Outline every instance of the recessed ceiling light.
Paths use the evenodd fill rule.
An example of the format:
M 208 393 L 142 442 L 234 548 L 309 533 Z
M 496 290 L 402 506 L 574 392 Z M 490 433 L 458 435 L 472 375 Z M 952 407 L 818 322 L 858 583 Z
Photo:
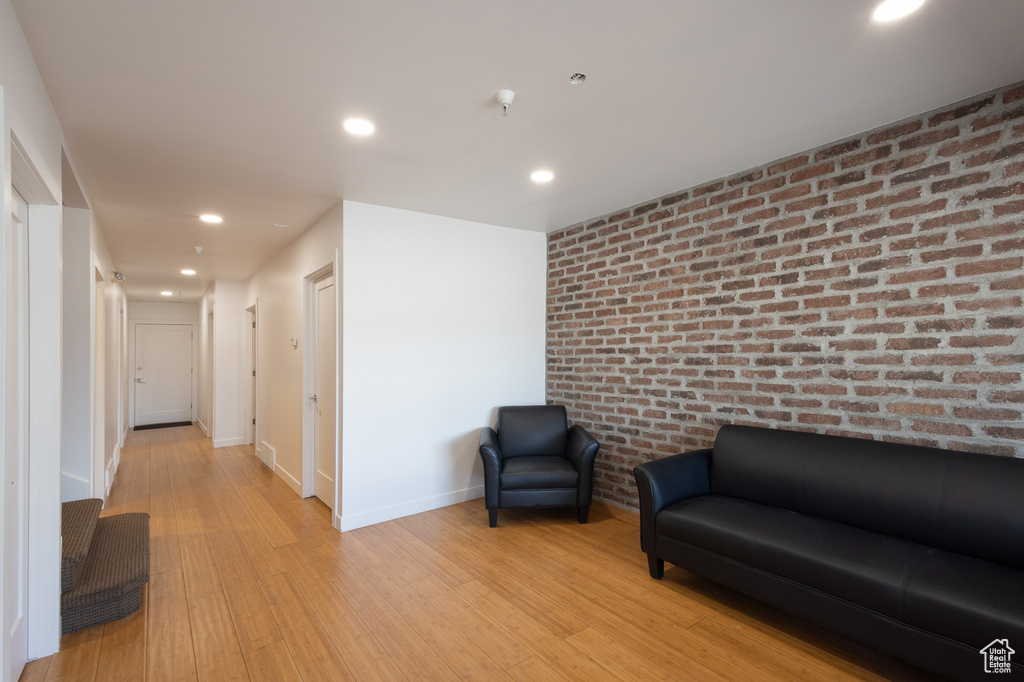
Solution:
M 185 275 L 192 276 L 196 274 L 196 271 L 192 269 L 181 269 L 181 274 Z
M 200 216 L 200 220 L 207 223 L 214 224 L 218 224 L 223 222 L 223 218 L 221 216 L 213 214 L 204 214 Z
M 878 23 L 884 23 L 894 21 L 904 17 L 912 13 L 920 8 L 924 4 L 925 0 L 885 0 L 877 5 L 870 15 L 871 20 Z
M 551 171 L 547 170 L 540 170 L 533 172 L 530 176 L 531 180 L 538 183 L 544 183 L 549 182 L 553 179 L 554 175 Z
M 172 296 L 174 292 L 170 291 L 162 291 L 160 292 L 162 296 Z
M 362 136 L 371 135 L 375 129 L 374 123 L 364 119 L 352 118 L 344 121 L 343 126 L 345 130 L 352 134 Z
M 587 77 L 585 74 L 578 72 L 571 75 L 568 79 L 570 84 L 575 85 L 581 84 L 585 82 Z

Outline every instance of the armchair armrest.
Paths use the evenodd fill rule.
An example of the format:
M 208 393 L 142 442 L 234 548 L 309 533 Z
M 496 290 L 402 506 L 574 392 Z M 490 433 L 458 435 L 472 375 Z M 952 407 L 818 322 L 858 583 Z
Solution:
M 480 438 L 479 451 L 483 463 L 485 486 L 485 508 L 490 509 L 497 509 L 499 505 L 500 478 L 502 458 L 501 450 L 498 444 L 497 435 L 493 428 L 486 427 L 481 430 Z
M 633 470 L 639 495 L 641 530 L 641 549 L 648 553 L 654 552 L 656 547 L 654 522 L 658 512 L 668 506 L 685 499 L 710 493 L 708 473 L 712 449 L 704 449 L 675 455 L 642 464 Z
M 568 430 L 566 456 L 576 469 L 578 475 L 577 498 L 577 505 L 581 507 L 590 505 L 592 499 L 594 466 L 597 452 L 600 446 L 597 440 L 592 436 L 581 426 L 573 424 Z

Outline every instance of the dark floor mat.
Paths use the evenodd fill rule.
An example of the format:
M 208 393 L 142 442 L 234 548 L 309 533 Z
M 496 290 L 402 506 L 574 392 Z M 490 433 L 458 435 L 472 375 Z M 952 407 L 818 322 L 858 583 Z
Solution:
M 185 426 L 191 426 L 193 422 L 185 421 L 180 422 L 176 422 L 136 426 L 132 427 L 134 431 L 147 430 Z

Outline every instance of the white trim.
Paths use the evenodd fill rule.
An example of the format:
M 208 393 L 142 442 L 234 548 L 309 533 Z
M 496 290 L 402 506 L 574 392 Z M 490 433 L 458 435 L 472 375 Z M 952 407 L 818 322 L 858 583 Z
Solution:
M 118 322 L 117 357 L 118 368 L 117 373 L 117 427 L 121 430 L 116 447 L 118 451 L 124 447 L 127 430 L 127 419 L 126 400 L 127 394 L 126 379 L 127 347 L 126 338 L 128 326 L 127 319 L 127 300 L 122 287 L 119 287 L 121 296 L 119 302 Z
M 104 475 L 104 487 L 105 497 L 109 495 L 116 475 L 116 459 L 112 459 L 105 468 Z
M 244 436 L 238 436 L 233 438 L 217 439 L 213 440 L 213 447 L 215 448 L 228 447 L 248 444 L 248 439 Z
M 89 479 L 85 478 L 69 472 L 65 470 L 61 470 L 61 477 L 72 479 L 83 484 L 88 488 L 90 483 Z
M 341 516 L 336 525 L 342 532 L 395 519 L 483 497 L 485 488 L 481 485 L 438 495 L 422 498 L 387 507 L 370 510 L 353 515 Z
M 30 660 L 50 655 L 60 648 L 60 481 L 62 366 L 62 296 L 61 247 L 62 235 L 61 208 L 56 205 L 31 205 L 30 210 L 29 249 L 29 341 L 30 349 L 29 376 L 29 538 L 28 599 L 28 656 Z
M 61 489 L 62 499 L 66 498 L 67 500 L 84 499 L 90 497 L 90 482 L 89 480 L 68 472 L 62 469 L 61 476 Z
M 60 185 L 45 169 L 33 163 L 31 159 L 38 159 L 43 156 L 29 136 L 20 137 L 12 123 L 10 139 L 11 159 L 11 184 L 18 187 L 20 193 L 29 205 L 41 205 L 54 206 L 58 204 L 56 197 L 60 195 Z
M 196 420 L 196 424 L 201 428 L 203 432 L 206 437 L 211 437 L 211 433 L 209 429 L 205 423 L 197 417 Z
M 315 307 L 316 303 L 315 288 L 316 281 L 334 275 L 335 285 L 335 300 L 337 305 L 338 295 L 336 270 L 337 250 L 334 259 L 330 262 L 303 278 L 303 326 L 304 340 L 302 353 L 303 379 L 302 408 L 303 419 L 302 432 L 302 479 L 300 495 L 305 498 L 314 496 L 314 433 L 313 404 L 311 400 L 314 385 L 315 355 L 312 351 L 315 337 Z M 335 484 L 340 480 L 337 453 L 335 459 Z M 336 454 L 341 434 L 336 424 Z M 335 509 L 340 506 L 336 488 L 335 495 Z M 340 404 L 336 386 L 336 406 Z M 337 349 L 338 335 L 336 331 L 335 340 Z M 340 365 L 336 363 L 336 374 Z M 337 307 L 335 311 L 337 320 Z
M 296 493 L 301 495 L 302 491 L 302 486 L 299 480 L 291 474 L 279 464 L 275 460 L 273 469 L 277 475 L 285 481 Z
M 99 260 L 95 252 L 90 252 L 90 334 L 89 338 L 90 414 L 90 496 L 105 499 L 105 490 L 109 491 L 109 485 L 106 480 L 105 466 L 107 445 L 105 441 L 105 347 L 107 342 L 105 324 L 104 295 L 106 279 L 101 270 Z
M 259 354 L 258 337 L 259 312 L 257 299 L 256 303 L 245 308 L 246 317 L 245 322 L 246 327 L 244 336 L 242 353 L 244 370 L 241 395 L 243 403 L 245 443 L 255 445 L 256 452 L 259 456 L 259 387 L 260 373 L 258 369 L 258 358 Z
M 276 449 L 265 441 L 260 441 L 256 448 L 256 453 L 264 464 L 273 470 L 275 470 L 276 462 Z M 301 496 L 300 491 L 298 491 Z

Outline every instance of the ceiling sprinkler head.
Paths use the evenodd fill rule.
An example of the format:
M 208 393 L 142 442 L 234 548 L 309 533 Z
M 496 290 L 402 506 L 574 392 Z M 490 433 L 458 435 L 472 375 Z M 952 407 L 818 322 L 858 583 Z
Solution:
M 498 101 L 502 108 L 502 116 L 507 116 L 508 109 L 515 97 L 515 92 L 505 89 L 498 91 L 496 96 Z
M 203 250 L 203 246 L 195 246 L 194 249 L 197 255 L 197 256 L 201 256 Z

